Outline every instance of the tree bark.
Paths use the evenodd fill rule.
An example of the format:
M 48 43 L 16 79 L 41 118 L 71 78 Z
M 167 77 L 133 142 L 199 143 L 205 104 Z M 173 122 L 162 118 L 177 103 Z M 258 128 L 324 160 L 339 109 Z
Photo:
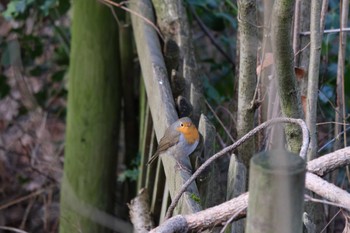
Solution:
M 278 86 L 278 91 L 281 103 L 282 112 L 285 117 L 298 118 L 303 118 L 300 94 L 298 89 L 294 72 L 294 57 L 292 45 L 292 19 L 294 12 L 294 1 L 286 0 L 275 1 L 273 9 L 272 22 L 272 45 L 274 56 L 274 61 Z M 294 153 L 298 154 L 302 143 L 301 132 L 297 126 L 289 125 L 285 129 L 289 150 Z
M 311 0 L 311 41 L 310 58 L 308 76 L 307 106 L 306 111 L 306 123 L 309 129 L 310 133 L 310 145 L 308 151 L 307 161 L 309 161 L 316 157 L 318 141 L 317 138 L 316 124 L 317 120 L 317 110 L 319 78 L 319 71 L 320 61 L 321 47 L 322 37 L 320 21 L 321 14 L 322 2 L 318 0 Z
M 254 114 L 255 110 L 253 97 L 256 86 L 256 65 L 257 57 L 256 55 L 257 51 L 258 39 L 256 17 L 256 0 L 238 0 L 239 20 L 240 50 L 239 79 L 238 101 L 237 120 L 237 130 L 238 138 L 242 137 L 254 127 Z M 253 155 L 255 151 L 254 141 L 252 138 L 238 149 L 238 156 L 242 159 L 245 166 L 248 167 L 250 159 Z
M 113 213 L 115 185 L 115 181 L 120 109 L 120 100 L 118 78 L 119 73 L 118 42 L 117 28 L 109 9 L 95 0 L 75 0 L 73 6 L 72 47 L 70 57 L 68 107 L 66 140 L 64 173 L 61 192 L 61 206 L 60 233 L 81 231 L 85 233 L 94 232 L 113 232 L 109 228 L 114 224 L 103 218 L 101 222 L 101 214 L 109 214 Z M 84 205 L 87 208 L 79 208 Z

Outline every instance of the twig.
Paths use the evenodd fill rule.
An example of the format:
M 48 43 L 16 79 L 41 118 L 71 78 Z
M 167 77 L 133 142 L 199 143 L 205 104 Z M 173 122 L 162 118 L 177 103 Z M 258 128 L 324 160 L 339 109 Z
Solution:
M 350 130 L 350 127 L 347 127 L 346 130 L 341 132 L 337 135 L 331 140 L 324 145 L 319 149 L 317 153 L 319 153 L 324 149 L 330 144 L 332 143 L 339 137 L 347 131 Z
M 349 123 L 344 123 L 332 121 L 328 121 L 330 122 L 321 122 L 316 124 L 317 126 L 322 125 L 329 124 L 344 125 L 345 126 L 350 125 Z
M 334 220 L 339 214 L 341 211 L 342 210 L 338 210 L 338 211 L 329 221 L 326 225 L 325 227 L 324 225 L 324 227 L 320 233 L 321 233 L 325 232 L 328 227 Z
M 300 14 L 301 4 L 301 0 L 297 0 L 295 4 L 294 22 L 293 31 L 293 50 L 295 54 L 300 46 L 300 21 L 301 19 Z
M 203 31 L 208 37 L 212 43 L 223 56 L 231 63 L 233 69 L 235 67 L 235 63 L 233 59 L 225 52 L 217 42 L 213 36 L 209 31 L 208 29 L 201 20 L 197 14 L 192 6 L 190 6 L 191 13 L 194 15 L 195 19 L 200 27 Z
M 323 95 L 327 100 L 327 101 L 331 106 L 333 109 L 331 110 L 335 110 L 334 111 L 339 113 L 339 112 L 333 102 L 320 90 L 319 89 L 319 93 Z
M 21 221 L 20 228 L 20 229 L 24 229 L 25 228 L 25 224 L 28 218 L 28 216 L 31 210 L 35 200 L 35 197 L 31 199 L 25 211 Z
M 304 121 L 300 119 L 286 118 L 276 118 L 265 122 L 252 130 L 245 135 L 233 144 L 225 148 L 219 152 L 215 154 L 202 164 L 190 178 L 191 179 L 187 180 L 175 197 L 173 199 L 171 205 L 170 205 L 164 219 L 169 219 L 172 215 L 173 211 L 181 197 L 181 196 L 186 190 L 191 183 L 215 160 L 236 148 L 241 145 L 252 137 L 258 132 L 272 125 L 282 123 L 288 123 L 297 124 L 301 127 L 303 136 L 303 140 L 302 146 L 300 152 L 300 156 L 305 159 L 309 143 L 309 134 L 308 130 Z
M 325 200 L 319 199 L 314 198 L 308 195 L 305 195 L 305 200 L 308 201 L 314 202 L 316 203 L 320 203 L 333 206 L 341 208 L 347 209 L 347 207 L 341 204 L 340 204 L 333 202 Z
M 33 197 L 34 197 L 42 193 L 51 188 L 53 188 L 53 186 L 48 186 L 50 187 L 40 189 L 28 195 L 21 197 L 9 202 L 4 204 L 0 206 L 0 210 L 4 209 L 21 202 Z
M 349 32 L 350 32 L 350 28 L 344 28 L 340 29 L 341 28 L 337 29 L 328 29 L 323 31 L 324 34 L 331 33 Z M 300 32 L 300 35 L 304 36 L 308 36 L 312 34 L 311 33 L 310 31 L 305 31 L 307 32 Z
M 325 24 L 325 20 L 328 9 L 328 3 L 329 1 L 327 0 L 323 0 L 322 3 L 321 15 L 320 19 L 320 23 L 321 31 L 324 31 Z
M 229 224 L 236 218 L 237 218 L 238 215 L 243 211 L 247 209 L 247 207 L 243 207 L 237 211 L 237 212 L 233 215 L 232 216 L 228 221 L 227 220 L 224 226 L 221 230 L 220 233 L 224 233 Z
M 213 114 L 216 119 L 222 127 L 226 133 L 233 143 L 235 142 L 235 141 L 231 135 L 229 131 L 225 126 L 218 116 L 217 115 L 213 108 L 211 106 L 205 98 L 205 102 L 209 109 Z
M 4 226 L 0 226 L 0 229 L 4 230 L 11 231 L 19 233 L 29 233 L 27 232 L 16 228 Z
M 294 58 L 306 49 L 310 46 L 310 41 L 309 43 L 305 45 L 302 49 L 298 51 L 294 54 Z
M 132 14 L 133 14 L 142 19 L 148 24 L 152 26 L 156 31 L 163 41 L 165 41 L 165 39 L 163 35 L 160 31 L 158 27 L 150 20 L 139 13 L 132 10 L 127 7 L 123 6 L 126 3 L 130 1 L 126 1 L 118 3 L 114 2 L 110 0 L 98 0 L 106 4 L 115 6 L 120 8 Z

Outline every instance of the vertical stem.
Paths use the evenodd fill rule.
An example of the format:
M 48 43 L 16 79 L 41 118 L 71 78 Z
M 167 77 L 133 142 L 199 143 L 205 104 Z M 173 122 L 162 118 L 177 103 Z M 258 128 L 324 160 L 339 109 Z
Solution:
M 238 138 L 242 137 L 254 127 L 254 109 L 252 106 L 254 101 L 253 97 L 256 86 L 256 65 L 257 55 L 256 57 L 258 41 L 256 22 L 256 0 L 238 0 L 239 18 L 240 50 L 239 79 L 238 104 L 237 130 Z M 239 155 L 243 160 L 244 165 L 248 167 L 250 158 L 251 158 L 254 152 L 254 141 L 251 140 L 239 149 Z
M 335 125 L 335 135 L 337 135 L 341 132 L 343 128 L 344 132 L 344 143 L 346 146 L 346 124 L 345 126 L 346 120 L 345 102 L 344 85 L 344 66 L 345 60 L 346 38 L 346 33 L 341 31 L 339 35 L 338 63 L 337 77 L 336 84 L 337 87 L 336 92 L 336 106 L 335 121 L 344 123 L 343 127 L 341 125 Z M 341 17 L 340 28 L 341 30 L 346 27 L 348 19 L 348 14 L 349 0 L 342 0 L 341 9 Z M 341 138 L 337 137 L 336 142 L 333 149 L 338 149 L 342 146 L 340 144 L 340 139 Z
M 322 4 L 321 0 L 311 0 L 311 20 L 310 57 L 308 77 L 307 101 L 306 116 L 306 123 L 309 129 L 310 133 L 310 147 L 309 145 L 307 160 L 309 161 L 316 157 L 317 147 L 317 134 L 316 129 L 317 107 L 318 93 L 319 73 L 320 57 L 322 37 L 320 21 Z
M 298 51 L 300 46 L 300 29 L 301 11 L 301 0 L 296 0 L 295 9 L 294 19 L 293 36 L 293 49 L 295 55 Z
M 278 91 L 281 103 L 282 112 L 285 117 L 298 118 L 303 118 L 303 115 L 301 107 L 301 99 L 294 72 L 294 58 L 292 44 L 292 22 L 294 11 L 294 1 L 286 0 L 279 0 L 274 3 L 272 18 L 272 29 L 271 33 L 272 37 L 272 45 L 274 56 L 274 61 L 278 86 Z M 293 125 L 287 125 L 285 130 L 288 146 L 291 152 L 298 154 L 302 143 L 302 138 L 300 129 Z

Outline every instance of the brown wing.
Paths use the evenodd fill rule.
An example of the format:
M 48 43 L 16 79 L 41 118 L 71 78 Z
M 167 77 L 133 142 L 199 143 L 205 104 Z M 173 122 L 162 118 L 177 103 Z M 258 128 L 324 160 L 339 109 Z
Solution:
M 164 152 L 169 148 L 173 146 L 178 143 L 179 139 L 179 132 L 177 131 L 170 133 L 169 129 L 168 128 L 165 134 L 168 137 L 162 137 L 158 145 L 157 151 L 155 153 L 149 160 L 147 164 L 148 165 L 152 163 L 159 155 L 160 154 Z

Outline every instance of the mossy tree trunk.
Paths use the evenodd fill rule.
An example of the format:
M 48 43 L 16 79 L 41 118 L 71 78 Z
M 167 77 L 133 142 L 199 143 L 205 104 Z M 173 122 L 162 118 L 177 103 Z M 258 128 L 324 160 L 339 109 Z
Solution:
M 112 232 L 106 226 L 110 224 L 105 217 L 113 212 L 113 202 L 116 174 L 116 166 L 120 103 L 118 77 L 119 70 L 117 26 L 111 14 L 110 9 L 94 0 L 74 0 L 73 5 L 72 45 L 70 62 L 67 124 L 64 173 L 61 192 L 61 206 L 60 233 L 83 232 Z
M 301 106 L 301 100 L 300 93 L 297 86 L 294 70 L 294 57 L 292 45 L 292 22 L 294 11 L 294 7 L 295 1 L 285 0 L 278 1 L 275 1 L 273 9 L 272 20 L 272 28 L 271 32 L 272 46 L 274 57 L 275 70 L 277 79 L 279 97 L 281 102 L 281 109 L 284 116 L 294 118 L 304 118 Z M 285 129 L 285 132 L 289 149 L 293 153 L 298 154 L 300 150 L 302 142 L 302 134 L 300 129 L 298 126 L 288 124 Z
M 256 0 L 241 0 L 237 2 L 240 15 L 239 25 L 240 43 L 239 85 L 238 98 L 237 123 L 237 130 L 238 138 L 242 137 L 252 129 L 254 128 L 254 115 L 255 111 L 254 102 L 254 94 L 256 87 L 256 64 L 257 56 L 256 54 L 258 42 L 258 37 L 256 25 Z M 247 142 L 238 149 L 239 156 L 241 157 L 245 166 L 248 167 L 250 159 L 253 155 L 255 151 L 254 140 L 252 139 Z

